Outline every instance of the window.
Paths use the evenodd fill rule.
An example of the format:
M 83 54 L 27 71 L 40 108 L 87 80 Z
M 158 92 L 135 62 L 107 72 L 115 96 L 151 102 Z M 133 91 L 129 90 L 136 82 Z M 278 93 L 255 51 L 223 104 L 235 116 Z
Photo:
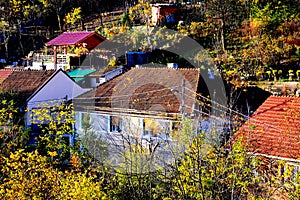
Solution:
M 157 121 L 152 119 L 149 119 L 145 118 L 144 121 L 144 135 L 147 136 L 152 136 L 156 137 L 159 133 L 160 132 L 160 128 Z
M 297 180 L 297 176 L 299 176 L 299 166 L 297 165 L 295 165 L 292 173 L 293 173 L 293 177 L 292 177 L 295 182 Z
M 80 120 L 80 128 L 84 130 L 88 130 L 89 129 L 91 125 L 90 114 L 88 113 L 81 113 Z
M 123 121 L 121 117 L 116 116 L 112 116 L 110 122 L 111 125 L 110 130 L 113 132 L 121 132 L 123 129 Z

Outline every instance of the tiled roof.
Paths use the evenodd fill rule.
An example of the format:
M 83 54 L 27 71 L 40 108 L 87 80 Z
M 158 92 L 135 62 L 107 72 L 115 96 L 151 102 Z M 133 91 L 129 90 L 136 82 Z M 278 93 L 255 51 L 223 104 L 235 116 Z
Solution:
M 95 47 L 103 41 L 106 39 L 94 31 L 90 32 L 82 31 L 78 31 L 80 32 L 65 32 L 53 39 L 46 43 L 46 46 L 57 46 L 74 45 L 85 42 L 86 44 L 87 42 L 87 48 L 90 49 L 91 49 Z
M 291 159 L 296 159 L 300 158 L 300 98 L 292 97 L 288 97 L 270 96 L 257 110 L 252 116 L 239 130 L 234 136 L 234 140 L 241 136 L 244 143 L 249 152 L 270 156 Z
M 112 108 L 131 109 L 141 111 L 151 111 L 169 113 L 177 113 L 181 110 L 182 95 L 181 97 L 182 87 L 182 79 L 186 80 L 185 101 L 185 109 L 186 113 L 192 113 L 192 110 L 195 98 L 193 92 L 197 92 L 200 73 L 199 69 L 180 69 L 156 68 L 133 68 L 127 72 L 99 86 L 95 89 L 79 97 L 78 101 L 84 104 L 85 99 L 94 99 L 96 109 L 107 108 Z
M 13 91 L 18 93 L 25 99 L 27 98 L 53 75 L 56 72 L 53 70 L 38 70 L 36 71 L 24 70 L 22 71 L 12 71 L 12 72 L 0 85 L 0 90 L 3 91 Z
M 0 69 L 0 84 L 14 71 L 11 70 Z

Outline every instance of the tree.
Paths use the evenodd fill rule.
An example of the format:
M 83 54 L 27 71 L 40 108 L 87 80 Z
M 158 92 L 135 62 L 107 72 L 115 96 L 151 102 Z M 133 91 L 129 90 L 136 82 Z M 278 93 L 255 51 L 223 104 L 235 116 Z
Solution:
M 150 1 L 144 0 L 139 0 L 137 4 L 133 6 L 129 9 L 129 15 L 130 21 L 136 24 L 144 24 L 149 25 L 150 22 L 149 17 L 150 19 L 151 9 L 149 2 Z
M 81 7 L 77 7 L 79 8 L 73 8 L 71 12 L 67 13 L 67 14 L 64 19 L 65 25 L 73 25 L 80 20 L 81 20 Z
M 264 5 L 251 3 L 250 21 L 245 21 L 235 34 L 231 35 L 232 40 L 235 40 L 235 47 L 225 55 L 219 58 L 219 62 L 222 69 L 229 70 L 238 69 L 238 70 L 242 76 L 252 75 L 259 71 L 265 71 L 274 69 L 279 70 L 280 66 L 283 61 L 287 62 L 298 59 L 295 53 L 297 47 L 289 38 L 298 34 L 298 30 L 294 28 L 295 24 L 300 18 L 293 8 L 289 9 L 287 8 L 287 4 L 280 2 L 277 3 L 271 2 Z
M 36 146 L 40 154 L 44 156 L 51 155 L 51 160 L 61 165 L 69 161 L 72 147 L 72 138 L 74 138 L 74 131 L 73 127 L 74 123 L 74 113 L 72 105 L 73 104 L 69 105 L 64 102 L 54 101 L 49 103 L 45 103 L 33 110 L 31 110 L 31 118 L 33 119 L 31 123 L 38 125 L 41 129 L 41 133 L 37 137 L 37 142 Z
M 22 119 L 23 119 L 20 115 L 18 108 L 14 102 L 13 100 L 3 99 L 2 99 L 0 103 L 0 108 L 1 106 L 0 113 L 0 148 L 1 146 L 0 154 L 7 156 L 11 153 L 16 151 L 21 148 L 26 148 L 28 144 L 29 138 L 29 130 L 24 128 L 24 126 L 22 126 Z M 2 95 L 7 97 L 7 98 L 11 95 L 7 94 L 2 94 Z
M 48 15 L 55 14 L 57 18 L 58 26 L 60 31 L 63 31 L 63 20 L 67 14 L 68 13 L 70 12 L 73 6 L 73 1 L 67 0 L 39 0 L 43 5 L 44 11 L 43 9 L 44 14 Z
M 9 155 L 9 157 L 4 158 L 5 162 L 1 166 L 1 172 L 4 173 L 4 177 L 2 176 L 0 183 L 0 199 L 47 199 L 51 198 L 56 199 L 104 199 L 108 196 L 103 191 L 102 185 L 103 179 L 92 174 L 92 172 L 85 170 L 81 172 L 76 169 L 63 171 L 57 169 L 49 162 L 47 156 L 41 156 L 37 151 L 31 152 L 25 152 L 23 148 Z
M 16 56 L 17 52 L 14 48 L 20 51 L 18 56 L 24 53 L 24 49 L 22 41 L 22 26 L 30 20 L 40 17 L 41 9 L 37 1 L 17 0 L 8 0 L 0 3 L 0 7 L 2 8 L 1 14 L 0 32 L 3 37 L 2 46 L 4 44 L 6 57 L 8 58 L 13 55 Z M 10 42 L 12 38 L 17 38 L 18 45 L 13 46 L 11 42 Z
M 228 34 L 236 29 L 245 18 L 244 14 L 244 7 L 242 2 L 241 1 L 229 0 L 214 0 L 212 1 L 205 1 L 206 7 L 206 17 L 208 24 L 207 24 L 209 27 L 209 23 L 215 24 L 213 25 L 217 27 L 216 30 L 215 37 L 217 42 L 219 42 L 221 46 L 220 50 L 224 52 L 225 52 L 227 44 L 226 39 Z

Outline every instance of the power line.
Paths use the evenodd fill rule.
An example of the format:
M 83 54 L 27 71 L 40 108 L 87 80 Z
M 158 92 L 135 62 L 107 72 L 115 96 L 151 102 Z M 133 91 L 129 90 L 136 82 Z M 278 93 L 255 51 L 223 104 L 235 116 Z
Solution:
M 255 121 L 253 122 L 255 123 L 262 124 L 268 127 L 268 128 L 272 128 L 276 130 L 281 132 L 282 130 L 275 126 L 270 124 L 267 124 L 258 120 L 251 118 L 250 117 L 250 116 L 245 115 L 239 112 L 225 106 L 221 104 L 219 104 L 219 103 L 208 98 L 194 92 L 187 88 L 187 90 L 188 90 L 194 93 L 198 96 L 199 96 L 216 104 L 226 109 L 231 111 L 232 112 L 241 116 L 246 119 L 250 122 L 249 120 Z M 216 107 L 212 108 L 227 114 L 227 112 L 223 110 L 219 109 L 216 108 Z
M 99 102 L 93 101 L 94 102 L 88 101 L 80 101 L 75 103 L 76 105 L 85 104 L 89 104 L 93 103 L 98 104 L 105 104 L 122 102 L 126 102 L 127 99 L 121 99 L 119 100 L 107 100 Z M 138 100 L 137 104 L 142 103 L 143 100 L 145 100 L 149 99 L 149 97 L 146 97 L 142 98 L 136 98 L 133 100 Z M 170 96 L 174 96 L 174 95 L 172 92 L 171 94 L 167 94 L 159 96 L 152 97 L 154 98 L 152 99 L 158 98 L 156 97 L 161 98 Z M 160 103 L 158 102 L 152 102 L 154 103 L 150 103 L 153 104 Z M 147 101 L 147 102 L 149 106 L 149 101 Z M 82 100 L 86 100 L 88 99 L 84 99 Z M 132 103 L 133 105 L 136 103 Z M 128 102 L 130 101 L 127 101 L 127 103 Z M 150 98 L 151 100 L 151 97 Z
M 61 98 L 49 99 L 43 100 L 33 101 L 29 101 L 28 104 L 38 103 L 49 102 L 53 101 L 54 102 L 62 102 L 67 101 L 67 98 L 65 97 Z
M 165 90 L 170 90 L 170 91 L 175 88 L 179 87 L 181 86 L 175 86 L 171 88 L 166 88 L 155 90 L 148 91 L 144 92 L 136 93 L 125 95 L 121 95 L 111 96 L 113 95 L 108 96 L 94 97 L 90 97 L 74 98 L 74 100 L 87 99 L 98 99 L 113 98 L 125 97 L 129 97 L 133 95 L 137 95 L 150 93 L 153 92 L 157 92 Z
M 193 92 L 196 96 L 200 96 L 200 97 L 205 99 L 211 102 L 224 108 L 230 111 L 235 113 L 236 114 L 240 115 L 244 117 L 250 117 L 246 115 L 230 108 L 223 105 L 213 100 L 208 98 L 193 91 L 188 88 L 185 88 L 191 92 Z

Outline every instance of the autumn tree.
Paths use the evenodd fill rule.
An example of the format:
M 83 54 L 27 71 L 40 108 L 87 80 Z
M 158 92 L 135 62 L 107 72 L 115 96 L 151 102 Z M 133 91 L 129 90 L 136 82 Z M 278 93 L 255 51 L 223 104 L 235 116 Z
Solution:
M 31 110 L 31 114 L 32 124 L 39 126 L 41 130 L 37 138 L 37 142 L 36 147 L 40 154 L 46 156 L 50 156 L 53 161 L 63 165 L 66 162 L 70 159 L 72 144 L 74 140 L 74 128 L 73 130 L 74 122 L 74 116 L 72 105 L 69 105 L 64 102 L 54 101 L 49 103 L 45 103 L 39 107 L 36 107 L 36 109 Z
M 61 171 L 56 168 L 49 162 L 47 156 L 41 156 L 37 151 L 31 152 L 25 152 L 23 148 L 17 151 L 12 153 L 7 157 L 4 158 L 4 161 L 1 166 L 1 171 L 4 175 L 1 177 L 0 184 L 0 199 L 47 199 L 51 198 L 56 199 L 96 199 L 107 198 L 107 196 L 103 190 L 103 177 L 98 177 L 90 172 L 92 171 L 85 170 L 81 172 L 76 169 Z
M 244 12 L 245 14 L 243 3 L 242 1 L 226 0 L 217 0 L 215 1 L 205 1 L 206 5 L 206 18 L 208 23 L 212 23 L 216 28 L 215 36 L 216 42 L 216 46 L 219 42 L 220 46 L 220 50 L 224 52 L 226 48 L 228 42 L 226 42 L 228 34 L 233 31 L 237 29 L 242 21 L 245 19 Z
M 242 76 L 253 75 L 258 71 L 265 71 L 275 69 L 279 70 L 279 67 L 283 61 L 287 62 L 299 59 L 297 58 L 296 52 L 297 46 L 292 38 L 299 33 L 298 28 L 295 28 L 295 24 L 299 21 L 299 17 L 294 8 L 286 6 L 290 3 L 276 2 L 272 2 L 263 4 L 255 3 L 250 4 L 251 8 L 250 17 L 248 21 L 244 21 L 242 25 L 237 32 L 231 35 L 230 37 L 234 42 L 231 51 L 229 51 L 227 55 L 223 55 L 219 60 L 222 67 L 226 73 L 231 70 L 236 69 L 239 71 Z
M 18 56 L 24 55 L 24 47 L 22 41 L 22 29 L 25 23 L 26 23 L 30 20 L 36 19 L 41 17 L 41 11 L 42 9 L 38 1 L 16 0 L 9 0 L 0 3 L 1 11 L 1 15 L 0 32 L 4 37 L 1 45 L 3 45 L 5 49 L 6 58 L 8 58 L 13 52 L 16 53 L 15 48 L 20 51 Z M 18 38 L 18 45 L 15 44 L 14 46 L 9 42 L 13 36 Z
M 151 9 L 149 1 L 145 0 L 139 0 L 137 4 L 133 6 L 129 9 L 129 17 L 131 21 L 132 22 L 136 24 L 142 24 L 149 25 L 150 21 Z

